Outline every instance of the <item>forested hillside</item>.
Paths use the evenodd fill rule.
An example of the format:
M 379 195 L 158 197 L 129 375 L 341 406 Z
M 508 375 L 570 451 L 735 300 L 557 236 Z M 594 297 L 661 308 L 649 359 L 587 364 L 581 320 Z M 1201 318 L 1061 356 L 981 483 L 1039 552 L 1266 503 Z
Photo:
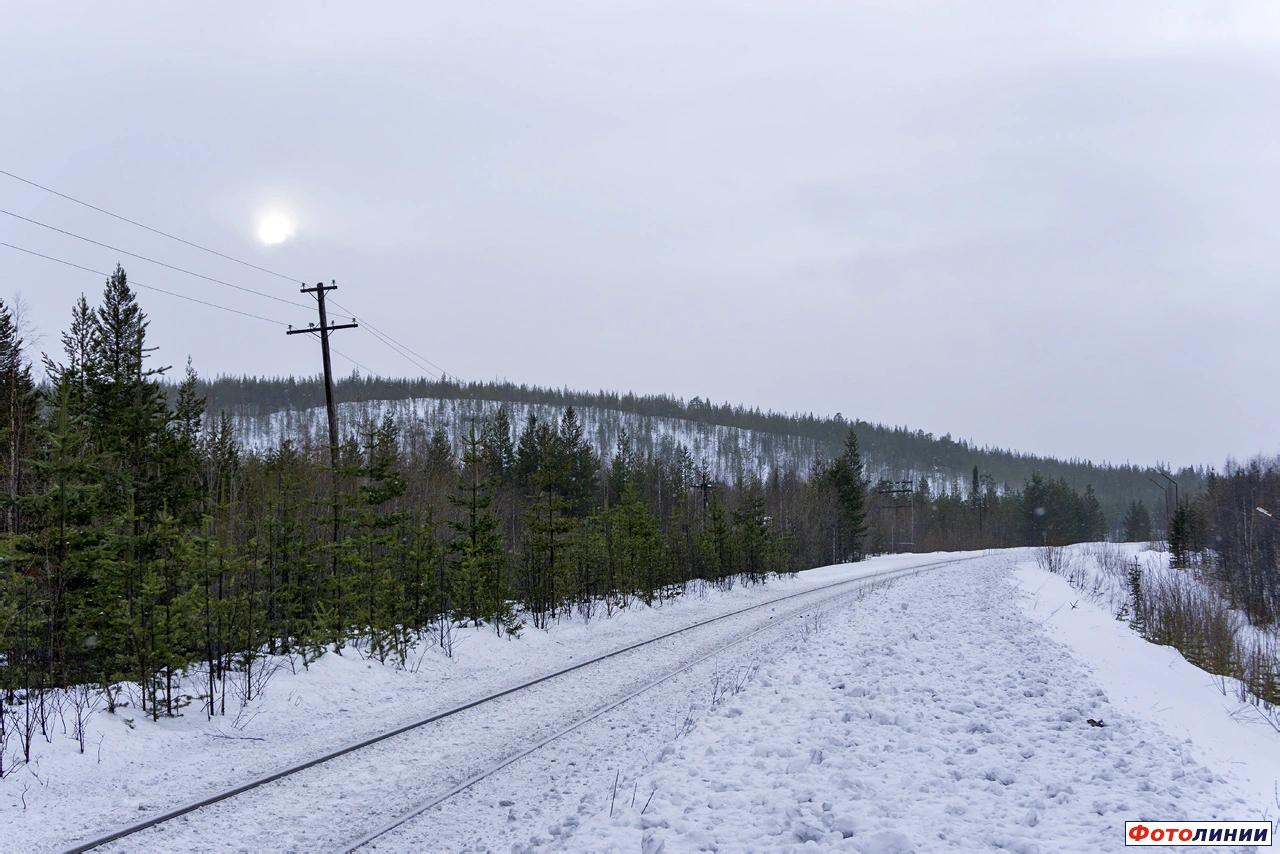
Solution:
M 1017 490 L 1036 472 L 1049 480 L 1060 480 L 1079 492 L 1092 485 L 1110 528 L 1119 531 L 1125 512 L 1135 500 L 1151 507 L 1153 525 L 1165 528 L 1165 498 L 1155 466 L 1099 464 L 1025 454 L 901 427 L 874 424 L 842 415 L 788 414 L 696 398 L 687 401 L 669 396 L 576 391 L 506 383 L 352 376 L 337 383 L 340 417 L 348 425 L 389 414 L 402 424 L 418 420 L 429 432 L 439 426 L 454 438 L 457 452 L 468 421 L 489 417 L 504 403 L 517 421 L 532 413 L 543 419 L 573 405 L 583 423 L 585 436 L 599 455 L 609 456 L 624 430 L 637 453 L 662 455 L 682 444 L 720 479 L 779 470 L 807 471 L 818 460 L 836 456 L 851 426 L 858 436 L 870 480 L 925 479 L 934 494 L 955 492 L 968 497 L 974 484 L 993 483 L 998 491 Z M 230 413 L 237 436 L 251 447 L 268 447 L 283 437 L 315 441 L 323 435 L 323 390 L 318 378 L 223 377 L 201 383 L 199 391 L 208 401 L 209 413 Z M 1206 470 L 1186 468 L 1173 474 L 1185 496 L 1201 489 Z

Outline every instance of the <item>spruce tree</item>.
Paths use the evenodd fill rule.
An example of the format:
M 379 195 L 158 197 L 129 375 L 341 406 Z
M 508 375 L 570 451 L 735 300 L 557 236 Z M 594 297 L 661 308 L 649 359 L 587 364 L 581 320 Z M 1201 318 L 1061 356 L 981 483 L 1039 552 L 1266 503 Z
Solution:
M 95 329 L 93 311 L 82 293 L 72 308 L 72 319 L 68 329 L 61 334 L 61 342 L 66 362 L 58 362 L 46 354 L 44 358 L 45 371 L 51 386 L 56 387 L 66 384 L 74 402 L 82 404 L 87 396 L 91 372 L 94 366 L 93 354 Z
M 833 487 L 840 506 L 841 518 L 837 535 L 838 549 L 844 559 L 855 561 L 861 560 L 864 555 L 863 544 L 866 533 L 866 511 L 867 489 L 857 435 L 851 427 L 847 434 L 843 451 L 832 463 L 827 475 Z
M 536 422 L 533 418 L 521 439 L 521 450 L 528 444 L 532 449 L 525 452 L 538 463 L 529 483 L 530 492 L 526 512 L 525 528 L 526 532 L 521 591 L 536 627 L 546 628 L 561 603 L 562 577 L 566 572 L 566 537 L 574 526 L 571 513 L 574 508 L 566 499 L 566 494 L 572 491 L 571 469 L 573 461 L 565 452 L 565 445 L 555 425 Z M 534 434 L 526 444 L 530 430 Z
M 481 433 L 482 455 L 487 472 L 497 485 L 505 485 L 513 475 L 516 461 L 516 454 L 512 436 L 512 428 L 509 411 L 506 404 L 498 407 L 492 420 L 486 420 Z
M 718 585 L 727 588 L 732 586 L 732 578 L 737 569 L 733 552 L 733 539 L 723 501 L 719 491 L 715 491 L 709 497 L 707 516 L 700 538 L 700 552 L 709 578 L 716 581 Z
M 780 569 L 781 548 L 773 531 L 762 488 L 758 478 L 752 478 L 745 486 L 739 505 L 732 513 L 732 534 L 741 570 L 748 582 L 762 583 L 770 573 Z
M 32 465 L 32 489 L 20 499 L 22 512 L 29 531 L 16 541 L 24 574 L 43 589 L 41 619 L 47 631 L 46 653 L 53 681 L 59 684 L 101 681 L 104 675 L 123 671 L 117 658 L 125 651 L 111 642 L 111 631 L 115 623 L 117 600 L 105 595 L 104 568 L 110 557 L 100 520 L 102 512 L 102 472 L 88 436 L 86 420 L 74 402 L 76 392 L 66 380 L 52 390 L 38 429 L 38 440 Z
M 1104 513 L 1092 484 L 1086 486 L 1085 492 L 1082 498 L 1083 529 L 1080 533 L 1080 540 L 1087 542 L 1100 541 L 1106 538 L 1106 521 Z
M 478 624 L 487 618 L 500 636 L 504 630 L 513 635 L 518 634 L 520 625 L 513 608 L 505 581 L 506 552 L 502 540 L 499 521 L 492 511 L 492 487 L 485 475 L 484 449 L 473 422 L 464 443 L 463 468 L 458 486 L 450 501 L 461 517 L 451 524 L 454 534 L 450 547 L 453 563 L 454 601 L 458 616 Z
M 618 503 L 610 509 L 610 551 L 616 564 L 615 583 L 625 591 L 627 596 L 638 595 L 647 604 L 651 604 L 667 582 L 667 552 L 656 520 L 634 484 L 628 482 Z
M 1022 521 L 1024 532 L 1023 546 L 1039 546 L 1048 544 L 1049 530 L 1047 518 L 1050 513 L 1050 495 L 1048 486 L 1039 472 L 1035 472 L 1025 486 L 1021 496 Z
M 558 467 L 561 480 L 557 487 L 571 514 L 578 518 L 589 514 L 596 476 L 599 466 L 590 444 L 585 438 L 581 423 L 574 408 L 570 406 L 566 408 L 561 420 L 556 447 L 561 459 Z
M 33 448 L 33 430 L 37 408 L 37 397 L 30 366 L 25 357 L 23 341 L 12 311 L 0 300 L 0 404 L 3 414 L 0 418 L 0 466 L 4 479 L 3 512 L 0 518 L 0 531 L 16 533 L 20 530 L 20 499 L 25 486 L 27 463 Z
M 611 502 L 616 503 L 621 500 L 623 494 L 631 483 L 636 472 L 637 464 L 628 431 L 624 428 L 619 431 L 615 446 L 614 454 L 609 464 L 608 481 L 608 494 Z
M 357 478 L 356 499 L 350 515 L 351 523 L 344 545 L 342 567 L 358 582 L 351 591 L 351 598 L 342 603 L 347 612 L 343 624 L 357 627 L 357 633 L 369 633 L 371 653 L 382 660 L 394 652 L 396 604 L 399 592 L 389 558 L 395 547 L 395 537 L 401 520 L 395 502 L 404 494 L 406 487 L 401 471 L 399 448 L 399 429 L 389 415 L 380 423 L 366 423 L 363 430 L 365 441 Z M 433 463 L 439 452 L 435 439 L 427 452 Z
M 503 405 L 498 407 L 493 419 L 485 421 L 481 434 L 485 467 L 494 487 L 494 511 L 503 522 L 504 545 L 509 551 L 517 541 L 520 509 L 516 449 L 508 407 Z
M 1149 513 L 1144 503 L 1135 499 L 1130 504 L 1125 514 L 1122 525 L 1124 537 L 1127 542 L 1148 542 L 1151 538 L 1151 521 Z
M 528 414 L 518 440 L 515 455 L 515 473 L 517 481 L 522 489 L 529 490 L 533 488 L 535 476 L 542 467 L 542 452 L 547 443 L 545 437 L 547 430 L 531 409 Z
M 1192 551 L 1191 545 L 1192 537 L 1192 515 L 1189 505 L 1185 502 L 1180 502 L 1170 519 L 1168 529 L 1168 541 L 1171 565 L 1175 567 L 1185 567 L 1189 565 Z

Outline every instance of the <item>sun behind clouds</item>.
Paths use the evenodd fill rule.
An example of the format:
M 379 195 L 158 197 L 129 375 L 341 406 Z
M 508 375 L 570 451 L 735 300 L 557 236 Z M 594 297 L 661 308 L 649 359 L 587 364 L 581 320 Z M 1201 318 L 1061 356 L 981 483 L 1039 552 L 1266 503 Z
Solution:
M 266 211 L 259 215 L 257 223 L 257 237 L 265 245 L 279 245 L 292 237 L 295 231 L 295 224 L 289 215 L 279 211 Z

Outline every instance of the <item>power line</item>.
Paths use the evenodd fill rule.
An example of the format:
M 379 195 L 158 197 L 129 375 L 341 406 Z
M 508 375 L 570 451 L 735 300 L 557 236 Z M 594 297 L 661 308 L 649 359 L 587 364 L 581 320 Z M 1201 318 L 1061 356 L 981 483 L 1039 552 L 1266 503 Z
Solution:
M 364 318 L 359 318 L 368 330 L 384 337 L 404 351 L 429 365 L 433 366 L 442 375 L 448 373 L 444 368 L 396 339 L 384 331 L 379 329 L 370 323 Z M 334 299 L 333 305 L 338 308 L 355 316 L 355 313 Z
M 205 275 L 201 273 L 183 268 L 109 244 L 0 208 L 0 213 L 11 217 L 79 240 L 188 275 L 298 308 L 311 308 L 298 302 L 278 297 L 274 295 Z M 335 348 L 334 353 L 369 374 L 375 373 L 360 362 Z M 85 269 L 67 262 L 7 244 L 5 245 L 40 257 Z M 149 288 L 164 293 L 181 297 L 182 295 L 156 288 Z M 192 298 L 196 302 L 207 305 L 214 305 L 205 301 Z M 140 287 L 149 287 L 137 282 L 133 280 Z M 213 306 L 232 311 L 237 311 L 219 306 Z M 419 369 L 423 366 L 415 364 Z
M 180 267 L 75 233 L 1 208 L 0 213 L 11 217 L 85 242 L 201 279 L 298 308 L 310 309 L 310 306 L 265 292 L 232 283 Z
M 372 371 L 363 364 L 339 350 L 331 346 L 332 353 L 344 359 L 364 371 L 368 376 L 374 376 L 377 372 Z
M 145 284 L 130 277 L 129 285 L 156 292 L 239 315 L 287 327 L 291 324 L 203 300 L 167 290 L 159 287 Z M 0 245 L 30 255 L 101 276 L 109 276 L 110 274 L 18 246 L 0 241 Z M 370 375 L 376 373 L 362 363 L 345 353 L 334 348 L 334 353 Z M 289 303 L 295 305 L 301 304 Z
M 128 283 L 132 286 L 164 294 L 180 299 L 250 318 L 287 327 L 291 325 L 286 322 L 214 303 L 152 285 L 145 284 L 135 279 L 130 278 Z M 0 241 L 0 245 L 20 252 L 80 270 L 109 278 L 112 274 L 77 264 L 69 261 L 5 242 Z
M 416 368 L 429 375 L 435 376 L 436 372 L 427 367 L 402 350 L 394 343 L 382 334 L 376 331 L 364 321 L 364 328 L 378 340 L 399 355 Z
M 113 218 L 218 257 L 293 283 L 301 281 L 299 277 L 289 276 L 142 223 L 6 170 L 0 169 L 0 174 Z M 176 267 L 69 232 L 4 211 L 18 218 L 101 246 L 182 272 L 292 305 L 302 307 L 296 303 Z M 417 368 L 428 373 L 433 373 L 418 362 L 434 366 L 442 376 L 446 373 L 445 369 L 396 339 L 388 333 L 379 331 L 361 317 L 361 321 L 368 330 Z M 354 316 L 356 313 L 334 301 L 335 307 Z
M 143 229 L 233 262 L 294 283 L 301 281 L 296 277 L 288 276 L 229 255 L 158 229 L 92 204 L 13 173 L 0 169 L 1 174 L 90 209 Z

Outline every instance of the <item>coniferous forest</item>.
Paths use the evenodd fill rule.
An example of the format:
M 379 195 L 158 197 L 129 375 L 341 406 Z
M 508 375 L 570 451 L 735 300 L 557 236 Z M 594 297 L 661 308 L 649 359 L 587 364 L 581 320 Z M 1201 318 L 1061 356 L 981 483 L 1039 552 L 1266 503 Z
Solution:
M 502 636 L 537 630 L 567 616 L 590 621 L 637 602 L 653 605 L 702 585 L 760 584 L 771 576 L 893 549 L 918 551 L 1071 542 L 1103 538 L 1107 524 L 1094 492 L 1035 475 L 1020 490 L 1000 489 L 975 467 L 969 490 L 934 495 L 924 483 L 908 494 L 883 495 L 867 480 L 855 430 L 847 430 L 841 451 L 809 468 L 716 482 L 682 445 L 667 455 L 638 454 L 624 434 L 606 459 L 592 451 L 571 404 L 556 418 L 512 423 L 505 408 L 457 438 L 385 419 L 342 437 L 332 475 L 328 450 L 291 443 L 251 452 L 238 447 L 227 417 L 209 413 L 193 368 L 171 382 L 147 341 L 149 319 L 119 267 L 95 306 L 83 297 L 73 307 L 59 353 L 43 356 L 44 381 L 37 382 L 13 314 L 0 309 L 0 380 L 5 400 L 0 446 L 4 483 L 0 547 L 0 722 L 18 705 L 30 724 L 46 691 L 67 685 L 102 693 L 110 710 L 127 694 L 147 715 L 166 716 L 197 700 L 205 715 L 226 713 L 228 693 L 245 700 L 262 655 L 288 653 L 307 661 L 355 641 L 380 660 L 403 663 L 412 647 L 431 642 L 450 652 L 458 626 L 484 626 Z M 195 671 L 203 681 L 198 700 L 179 695 L 178 679 Z
M 547 388 L 502 382 L 462 381 L 449 377 L 405 379 L 353 373 L 335 383 L 338 402 L 406 401 L 499 402 L 514 406 L 573 407 L 581 414 L 584 410 L 654 419 L 677 419 L 690 425 L 706 425 L 752 432 L 766 454 L 786 466 L 787 449 L 814 447 L 818 456 L 837 456 L 851 429 L 857 434 L 863 457 L 872 471 L 891 477 L 928 478 L 934 489 L 970 491 L 972 466 L 979 467 L 983 481 L 991 480 L 1000 491 L 1019 489 L 1033 474 L 1064 483 L 1080 493 L 1092 486 L 1108 520 L 1108 530 L 1118 533 L 1123 515 L 1134 500 L 1153 505 L 1155 521 L 1162 530 L 1168 522 L 1160 494 L 1161 466 L 1098 463 L 1079 459 L 1060 459 L 988 446 L 899 426 L 888 426 L 842 415 L 786 414 L 696 397 L 688 401 L 670 396 Z M 323 385 L 317 377 L 217 377 L 201 380 L 198 388 L 214 413 L 224 411 L 251 421 L 267 418 L 273 413 L 323 407 Z M 1202 489 L 1207 472 L 1203 467 L 1184 467 L 1172 472 L 1187 494 Z

